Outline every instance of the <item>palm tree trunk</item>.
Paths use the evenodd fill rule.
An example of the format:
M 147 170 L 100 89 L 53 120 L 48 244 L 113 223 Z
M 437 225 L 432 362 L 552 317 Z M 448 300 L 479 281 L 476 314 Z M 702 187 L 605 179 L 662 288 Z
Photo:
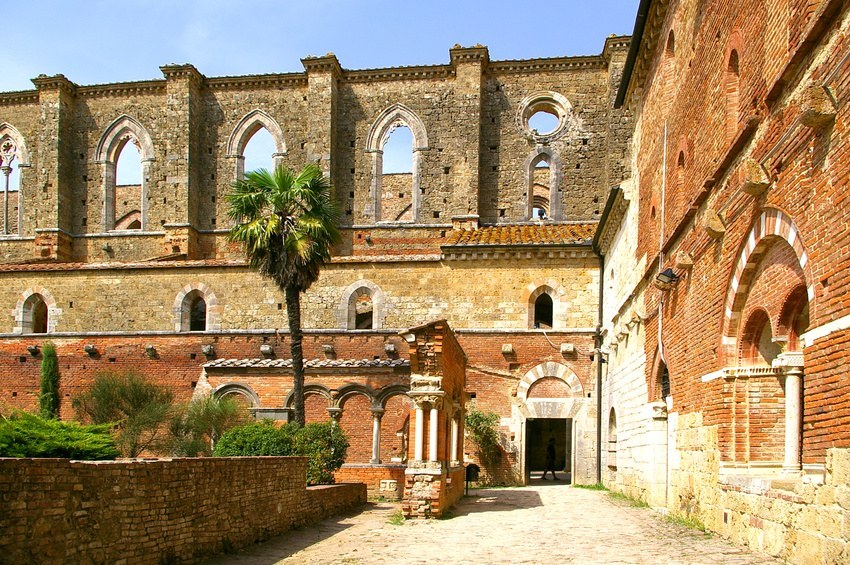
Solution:
M 298 426 L 305 426 L 304 393 L 304 375 L 302 341 L 302 331 L 300 317 L 300 290 L 293 285 L 285 287 L 285 296 L 290 334 L 290 346 L 293 370 L 293 396 L 294 419 Z

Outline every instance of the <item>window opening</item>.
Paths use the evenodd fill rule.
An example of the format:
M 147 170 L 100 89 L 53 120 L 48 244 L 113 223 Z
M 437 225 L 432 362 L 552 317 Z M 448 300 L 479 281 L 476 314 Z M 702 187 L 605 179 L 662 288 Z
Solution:
M 206 331 L 206 302 L 198 293 L 191 302 L 190 311 L 190 324 L 189 331 Z
M 3 228 L 2 235 L 18 233 L 18 217 L 20 172 L 17 166 L 18 162 L 17 147 L 13 141 L 7 137 L 0 146 L 0 168 L 3 174 L 3 213 L 2 222 Z
M 560 119 L 556 113 L 547 109 L 542 109 L 533 113 L 528 120 L 528 128 L 538 135 L 547 135 L 552 133 L 560 126 Z
M 534 307 L 533 327 L 536 329 L 551 329 L 553 326 L 553 301 L 550 295 L 544 292 L 535 300 Z
M 355 329 L 373 329 L 373 303 L 371 295 L 365 294 L 357 297 L 354 304 L 355 314 Z
M 534 165 L 532 172 L 532 203 L 531 220 L 546 220 L 549 216 L 551 186 L 550 188 L 551 176 L 551 171 L 548 159 L 544 157 Z
M 129 136 L 124 141 L 118 152 L 115 164 L 114 214 L 113 222 L 114 229 L 121 230 L 141 229 L 142 172 L 141 156 L 137 140 Z
M 381 219 L 389 221 L 413 221 L 413 136 L 411 131 L 406 125 L 396 125 L 384 139 L 382 150 L 381 193 Z
M 726 77 L 726 128 L 727 140 L 731 141 L 737 132 L 738 124 L 739 98 L 739 58 L 737 50 L 732 50 L 728 62 Z
M 243 151 L 244 163 L 244 172 L 249 172 L 261 169 L 265 169 L 271 171 L 274 169 L 274 156 L 277 151 L 273 136 L 266 128 L 261 126 L 248 140 Z
M 48 323 L 48 309 L 46 303 L 41 295 L 37 294 L 32 294 L 26 301 L 24 307 L 24 333 L 42 334 L 47 333 Z

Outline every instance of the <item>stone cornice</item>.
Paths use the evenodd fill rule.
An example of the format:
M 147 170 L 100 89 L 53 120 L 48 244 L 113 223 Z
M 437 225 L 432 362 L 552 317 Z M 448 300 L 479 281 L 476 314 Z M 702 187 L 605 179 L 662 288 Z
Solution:
M 307 73 L 328 72 L 336 76 L 340 76 L 342 71 L 340 64 L 336 56 L 332 53 L 329 53 L 323 56 L 310 56 L 300 59 Z
M 43 74 L 31 80 L 39 92 L 57 90 L 71 96 L 75 95 L 77 89 L 77 85 L 69 80 L 64 75 L 60 74 L 49 76 Z
M 151 79 L 153 80 L 94 85 L 78 87 L 77 91 L 80 96 L 90 97 L 119 95 L 158 94 L 165 93 L 167 84 L 166 79 Z
M 26 91 L 21 91 L 9 92 L 0 94 L 0 105 L 25 104 L 34 103 L 38 103 L 38 90 L 28 90 Z
M 521 244 L 508 246 L 504 245 L 475 245 L 443 246 L 442 259 L 450 261 L 467 260 L 494 260 L 522 258 L 533 259 L 557 258 L 562 259 L 584 259 L 592 256 L 591 245 L 587 244 Z
M 295 73 L 285 73 L 252 75 L 232 76 L 209 78 L 205 79 L 205 86 L 210 89 L 215 90 L 235 89 L 249 87 L 303 87 L 307 85 L 307 75 L 304 71 Z
M 450 49 L 450 63 L 455 67 L 461 63 L 474 62 L 486 65 L 489 60 L 489 52 L 487 47 L 479 44 L 471 47 L 463 47 L 456 45 Z
M 600 69 L 607 66 L 607 61 L 602 55 L 589 55 L 587 56 L 561 57 L 520 60 L 503 60 L 490 62 L 488 69 L 492 74 L 501 74 L 535 72 L 552 72 L 591 68 Z
M 449 78 L 454 76 L 454 68 L 449 65 L 435 65 L 433 66 L 409 66 L 378 69 L 352 70 L 344 70 L 341 75 L 346 82 L 361 82 L 403 80 L 442 79 Z

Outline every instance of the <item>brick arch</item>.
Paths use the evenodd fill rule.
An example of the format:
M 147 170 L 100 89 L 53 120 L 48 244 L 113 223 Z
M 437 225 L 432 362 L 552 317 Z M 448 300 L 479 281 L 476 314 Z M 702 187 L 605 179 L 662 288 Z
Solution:
M 135 118 L 124 114 L 115 119 L 107 128 L 99 140 L 96 150 L 96 160 L 101 166 L 102 177 L 103 197 L 102 223 L 104 231 L 110 231 L 115 229 L 115 203 L 116 161 L 121 151 L 128 142 L 134 143 L 138 148 L 140 155 L 142 172 L 141 176 L 140 217 L 141 229 L 146 230 L 147 224 L 148 178 L 150 174 L 150 163 L 155 160 L 154 146 L 150 135 L 146 128 Z
M 247 144 L 253 136 L 261 129 L 267 129 L 275 144 L 275 152 L 272 156 L 275 168 L 280 165 L 283 157 L 287 155 L 287 148 L 282 129 L 275 119 L 261 109 L 254 109 L 246 114 L 235 127 L 228 140 L 226 148 L 226 157 L 236 160 L 234 178 L 241 179 L 244 174 L 244 151 Z
M 38 295 L 44 302 L 47 308 L 47 333 L 54 333 L 60 317 L 62 313 L 61 309 L 57 307 L 57 303 L 51 292 L 43 287 L 37 286 L 27 288 L 23 293 L 21 293 L 12 314 L 15 324 L 13 329 L 13 333 L 18 334 L 23 334 L 32 321 L 26 307 L 28 300 L 32 297 Z
M 723 350 L 728 359 L 736 354 L 740 320 L 746 301 L 749 288 L 760 258 L 768 249 L 775 238 L 784 239 L 793 249 L 808 284 L 805 290 L 811 309 L 813 305 L 814 291 L 807 252 L 799 234 L 797 226 L 788 215 L 777 209 L 766 209 L 754 223 L 750 231 L 744 240 L 728 285 L 724 308 L 722 339 L 724 346 Z
M 550 171 L 549 180 L 549 218 L 553 220 L 562 220 L 563 216 L 561 199 L 559 192 L 562 176 L 562 164 L 558 152 L 548 146 L 539 146 L 530 152 L 525 161 L 523 167 L 526 177 L 527 196 L 526 201 L 526 218 L 531 218 L 533 203 L 534 171 L 538 163 L 544 160 L 548 162 Z
M 188 331 L 188 322 L 187 299 L 191 293 L 199 293 L 205 301 L 206 307 L 206 331 L 221 330 L 221 325 L 220 318 L 221 308 L 218 303 L 217 298 L 209 286 L 201 282 L 193 282 L 184 286 L 176 296 L 172 307 L 172 311 L 174 322 L 174 327 L 176 332 Z
M 562 364 L 554 362 L 544 362 L 534 367 L 523 376 L 519 383 L 516 395 L 519 400 L 524 401 L 528 399 L 528 393 L 532 386 L 538 381 L 545 378 L 556 378 L 561 380 L 569 387 L 571 396 L 575 396 L 579 397 L 583 396 L 583 388 L 578 378 L 570 368 Z
M 389 385 L 376 391 L 376 403 L 381 407 L 385 407 L 387 402 L 392 398 L 400 395 L 408 397 L 409 385 L 403 385 L 400 384 L 396 385 Z
M 249 386 L 245 384 L 236 382 L 228 382 L 218 386 L 211 391 L 212 396 L 219 399 L 230 394 L 238 394 L 244 397 L 249 401 L 251 408 L 260 408 L 260 400 L 258 394 Z
M 336 402 L 338 406 L 344 410 L 346 401 L 355 396 L 361 396 L 366 397 L 372 407 L 379 406 L 376 393 L 372 388 L 366 385 L 351 383 L 340 388 L 336 396 Z
M 420 159 L 422 151 L 429 150 L 427 132 L 423 122 L 411 109 L 402 104 L 396 103 L 382 111 L 374 121 L 367 136 L 366 150 L 372 157 L 372 180 L 370 190 L 370 197 L 365 213 L 377 222 L 383 220 L 381 213 L 381 189 L 383 166 L 383 147 L 389 136 L 397 127 L 404 126 L 409 128 L 413 137 L 412 190 L 412 220 L 405 220 L 417 222 L 421 198 L 420 183 Z
M 798 330 L 795 326 L 799 320 L 805 309 L 809 304 L 806 287 L 803 285 L 798 285 L 789 290 L 784 298 L 774 328 L 774 336 L 777 338 L 785 338 L 788 351 L 801 351 Z
M 382 289 L 376 284 L 371 281 L 365 279 L 361 279 L 349 285 L 343 292 L 337 308 L 337 318 L 338 326 L 342 329 L 355 329 L 355 321 L 356 315 L 353 308 L 354 302 L 358 297 L 368 293 L 372 299 L 373 315 L 373 322 L 372 329 L 379 329 L 383 328 L 384 317 L 385 313 L 385 298 Z

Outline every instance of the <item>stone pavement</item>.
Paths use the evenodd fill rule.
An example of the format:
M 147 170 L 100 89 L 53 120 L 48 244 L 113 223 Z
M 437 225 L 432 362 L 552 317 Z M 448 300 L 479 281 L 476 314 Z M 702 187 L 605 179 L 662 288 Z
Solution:
M 632 507 L 628 502 L 613 500 L 604 492 L 574 488 L 566 484 L 542 483 L 527 487 L 474 490 L 455 507 L 447 520 L 407 521 L 400 525 L 390 524 L 391 517 L 399 512 L 399 505 L 391 503 L 372 504 L 365 512 L 328 519 L 317 525 L 289 532 L 236 555 L 220 556 L 208 562 L 214 564 L 332 563 L 370 564 L 497 563 L 606 563 L 723 563 L 742 564 L 779 562 L 765 555 L 756 554 L 721 539 L 665 521 L 649 509 Z

